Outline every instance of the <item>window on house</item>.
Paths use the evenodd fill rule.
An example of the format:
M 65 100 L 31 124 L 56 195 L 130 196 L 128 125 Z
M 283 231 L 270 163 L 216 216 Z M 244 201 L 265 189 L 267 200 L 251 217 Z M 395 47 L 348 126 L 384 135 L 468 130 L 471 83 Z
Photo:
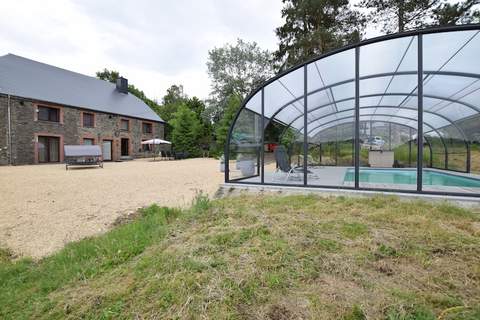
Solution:
M 152 124 L 150 123 L 143 123 L 143 133 L 152 133 Z
M 121 119 L 120 129 L 124 131 L 129 131 L 129 120 Z
M 38 120 L 46 121 L 59 122 L 60 120 L 60 110 L 56 108 L 54 108 L 43 106 L 38 106 Z
M 90 138 L 84 138 L 83 140 L 83 144 L 86 145 L 94 145 L 94 139 Z
M 92 113 L 83 113 L 83 127 L 94 127 L 94 114 Z

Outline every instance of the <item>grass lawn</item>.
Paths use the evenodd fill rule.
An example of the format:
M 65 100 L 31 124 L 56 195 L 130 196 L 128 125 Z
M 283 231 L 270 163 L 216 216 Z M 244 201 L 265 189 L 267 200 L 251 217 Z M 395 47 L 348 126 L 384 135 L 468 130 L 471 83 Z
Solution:
M 70 244 L 58 253 L 39 261 L 25 259 L 12 261 L 6 251 L 0 251 L 0 318 L 13 319 L 79 319 L 139 319 L 143 318 L 176 319 L 379 319 L 480 319 L 480 213 L 442 204 L 434 205 L 422 202 L 402 202 L 394 198 L 378 197 L 370 199 L 322 198 L 311 196 L 246 196 L 210 201 L 200 195 L 190 209 L 180 210 L 152 206 L 140 212 L 137 217 L 102 236 Z

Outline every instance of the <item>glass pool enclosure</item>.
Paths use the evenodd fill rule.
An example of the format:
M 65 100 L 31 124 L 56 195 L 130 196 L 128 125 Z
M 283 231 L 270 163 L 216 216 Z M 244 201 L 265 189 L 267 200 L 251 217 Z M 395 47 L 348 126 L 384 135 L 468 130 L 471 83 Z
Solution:
M 225 150 L 225 182 L 255 184 L 411 192 L 473 196 L 480 196 L 480 24 L 415 31 L 375 38 L 325 54 L 287 71 L 267 81 L 244 101 L 230 129 Z

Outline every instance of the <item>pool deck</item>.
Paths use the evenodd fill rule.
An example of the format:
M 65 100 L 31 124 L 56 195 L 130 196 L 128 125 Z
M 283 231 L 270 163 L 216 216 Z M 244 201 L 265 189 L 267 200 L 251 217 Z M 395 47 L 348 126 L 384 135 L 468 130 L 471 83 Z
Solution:
M 345 175 L 348 169 L 352 169 L 352 167 L 333 167 L 326 166 L 322 167 L 308 167 L 311 172 L 308 177 L 308 185 L 316 187 L 353 187 L 355 182 L 344 181 Z M 302 174 L 293 174 L 287 179 L 286 173 L 276 173 L 270 169 L 265 172 L 264 182 L 268 184 L 277 184 L 297 186 L 303 184 L 303 178 Z M 465 193 L 480 194 L 480 188 L 452 186 L 423 185 L 423 190 L 433 192 Z M 416 184 L 402 184 L 374 183 L 360 182 L 360 187 L 368 189 L 406 190 L 412 191 L 416 191 Z M 436 171 L 440 173 L 472 178 L 480 179 L 480 175 L 448 171 L 429 168 L 427 169 L 431 171 Z M 244 179 L 241 183 L 260 183 L 260 175 L 255 177 Z M 381 168 L 360 168 L 363 169 L 383 169 Z M 384 168 L 388 169 L 396 170 L 392 168 Z M 401 168 L 404 170 L 409 168 Z M 415 168 L 410 169 L 415 171 Z

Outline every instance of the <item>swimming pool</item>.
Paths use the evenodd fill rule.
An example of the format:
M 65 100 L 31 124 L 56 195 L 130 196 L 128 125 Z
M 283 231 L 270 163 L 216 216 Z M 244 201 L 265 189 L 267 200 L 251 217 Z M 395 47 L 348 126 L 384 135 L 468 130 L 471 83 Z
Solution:
M 369 183 L 401 184 L 416 184 L 417 178 L 416 176 L 417 172 L 413 169 L 360 169 L 360 173 L 359 178 L 360 182 Z M 455 186 L 460 187 L 467 187 L 480 188 L 480 180 L 447 173 L 424 169 L 423 172 L 423 185 Z M 354 168 L 348 168 L 344 180 L 346 182 L 354 182 Z

